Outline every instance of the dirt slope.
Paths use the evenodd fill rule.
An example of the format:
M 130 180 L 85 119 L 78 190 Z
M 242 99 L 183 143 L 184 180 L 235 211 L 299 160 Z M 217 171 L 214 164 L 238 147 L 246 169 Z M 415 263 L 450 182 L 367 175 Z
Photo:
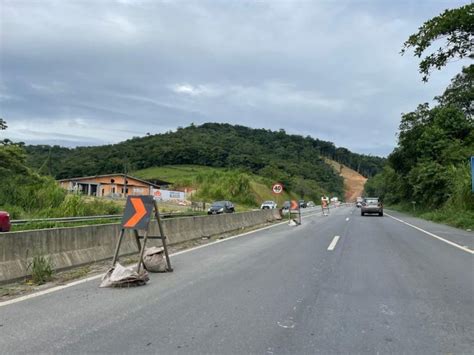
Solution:
M 367 179 L 356 171 L 351 169 L 344 165 L 340 164 L 335 161 L 328 159 L 324 160 L 333 167 L 337 173 L 338 173 L 344 178 L 345 202 L 355 202 L 357 197 L 362 196 L 364 190 L 364 186 Z

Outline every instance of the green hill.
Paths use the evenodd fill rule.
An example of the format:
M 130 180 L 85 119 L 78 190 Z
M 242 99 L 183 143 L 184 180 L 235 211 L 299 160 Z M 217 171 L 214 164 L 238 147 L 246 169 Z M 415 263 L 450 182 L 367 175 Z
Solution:
M 192 199 L 202 201 L 209 201 L 225 199 L 232 201 L 245 206 L 254 207 L 266 200 L 275 200 L 280 207 L 284 201 L 292 199 L 300 199 L 302 196 L 293 192 L 285 191 L 279 195 L 272 194 L 271 187 L 274 181 L 257 175 L 233 169 L 217 168 L 193 165 L 175 165 L 149 168 L 133 172 L 134 176 L 149 180 L 161 179 L 172 182 L 174 188 L 185 188 L 196 190 Z M 321 192 L 321 190 L 314 190 L 306 197 L 315 199 Z
M 212 123 L 207 123 L 200 126 L 193 125 L 171 132 L 134 138 L 117 144 L 91 147 L 80 147 L 72 149 L 55 146 L 25 146 L 28 153 L 28 165 L 43 174 L 49 174 L 58 179 L 63 178 L 130 171 L 137 171 L 148 168 L 175 165 L 196 165 L 217 168 L 238 170 L 239 172 L 262 177 L 272 181 L 282 182 L 289 190 L 303 197 L 322 192 L 339 196 L 343 196 L 343 180 L 322 158 L 327 157 L 343 163 L 366 176 L 376 174 L 385 159 L 353 153 L 344 148 L 336 148 L 333 143 L 307 137 L 287 134 L 284 130 L 274 131 L 263 129 L 254 129 L 236 125 Z M 165 180 L 167 172 L 160 178 Z

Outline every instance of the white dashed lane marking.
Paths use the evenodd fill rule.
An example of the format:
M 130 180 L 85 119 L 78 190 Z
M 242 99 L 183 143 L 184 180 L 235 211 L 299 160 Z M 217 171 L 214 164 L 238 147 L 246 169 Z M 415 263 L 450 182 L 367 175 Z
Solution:
M 336 246 L 337 243 L 340 237 L 341 236 L 335 236 L 330 244 L 327 249 L 329 251 L 333 251 Z

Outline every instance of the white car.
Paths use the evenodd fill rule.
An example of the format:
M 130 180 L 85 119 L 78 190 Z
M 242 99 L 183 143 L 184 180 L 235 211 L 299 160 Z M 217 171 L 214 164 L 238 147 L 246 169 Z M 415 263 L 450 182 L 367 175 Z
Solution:
M 263 209 L 276 209 L 277 207 L 277 203 L 273 201 L 264 201 L 261 206 L 260 208 Z

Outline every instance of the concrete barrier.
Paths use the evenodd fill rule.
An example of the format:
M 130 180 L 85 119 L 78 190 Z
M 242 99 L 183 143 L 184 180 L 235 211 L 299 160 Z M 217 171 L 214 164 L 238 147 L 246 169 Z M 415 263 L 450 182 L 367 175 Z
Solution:
M 50 257 L 55 269 L 59 270 L 112 258 L 120 228 L 120 224 L 106 224 L 98 225 L 47 229 L 4 233 L 0 233 L 0 284 L 27 276 L 31 273 L 29 266 L 34 256 L 39 255 Z M 259 225 L 281 219 L 278 210 L 262 210 L 256 211 L 218 215 L 167 219 L 163 220 L 164 233 L 168 238 L 169 245 L 171 245 L 204 237 L 209 237 Z M 131 232 L 127 231 L 121 250 L 121 255 L 137 253 L 137 247 Z M 159 235 L 156 221 L 150 225 L 150 235 Z

